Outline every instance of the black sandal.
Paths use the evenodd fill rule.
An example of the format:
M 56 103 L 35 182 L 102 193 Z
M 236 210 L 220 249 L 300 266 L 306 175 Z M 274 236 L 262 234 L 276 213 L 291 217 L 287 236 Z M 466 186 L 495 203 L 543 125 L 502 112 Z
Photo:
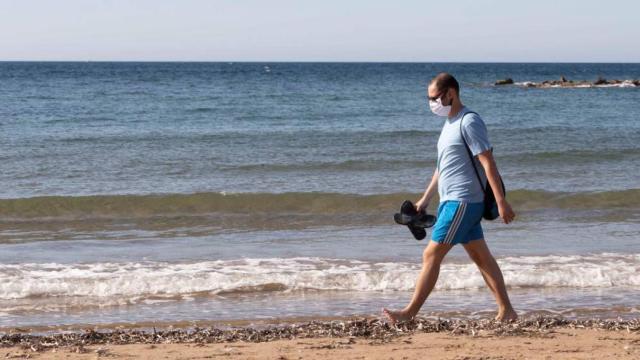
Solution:
M 429 228 L 433 226 L 437 220 L 435 216 L 430 215 L 423 211 L 417 212 L 414 204 L 410 200 L 405 200 L 402 205 L 399 213 L 394 214 L 394 218 L 395 222 L 401 225 L 406 225 L 416 240 L 423 240 L 426 236 L 425 228 Z

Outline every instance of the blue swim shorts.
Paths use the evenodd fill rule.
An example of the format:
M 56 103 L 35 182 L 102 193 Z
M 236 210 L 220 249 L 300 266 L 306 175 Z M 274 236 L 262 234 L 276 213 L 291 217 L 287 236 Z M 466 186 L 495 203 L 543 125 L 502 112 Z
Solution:
M 432 240 L 438 243 L 445 244 L 465 244 L 471 241 L 484 238 L 481 222 L 484 209 L 484 203 L 468 203 L 448 200 L 440 203 L 438 209 L 437 220 L 432 232 Z

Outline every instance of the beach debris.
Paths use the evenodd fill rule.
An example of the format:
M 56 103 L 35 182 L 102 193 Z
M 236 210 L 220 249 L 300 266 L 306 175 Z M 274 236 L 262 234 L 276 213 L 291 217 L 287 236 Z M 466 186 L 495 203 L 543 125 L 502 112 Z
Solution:
M 621 331 L 640 334 L 640 318 L 628 320 L 602 320 L 598 319 L 584 320 L 573 320 L 557 317 L 538 316 L 520 319 L 514 322 L 503 323 L 487 319 L 465 319 L 455 320 L 418 318 L 393 325 L 376 318 L 357 318 L 345 320 L 319 321 L 281 325 L 274 325 L 263 328 L 242 327 L 223 329 L 211 327 L 197 327 L 185 329 L 169 329 L 148 331 L 121 328 L 110 331 L 101 332 L 90 329 L 80 332 L 68 332 L 38 335 L 22 333 L 12 333 L 0 334 L 0 347 L 18 346 L 26 350 L 37 351 L 50 350 L 59 347 L 66 347 L 78 352 L 87 352 L 86 347 L 92 345 L 139 344 L 184 343 L 196 344 L 246 342 L 264 342 L 289 339 L 328 338 L 346 338 L 346 342 L 334 340 L 334 346 L 348 346 L 356 342 L 358 338 L 368 340 L 372 343 L 379 344 L 386 343 L 400 336 L 421 332 L 431 333 L 438 332 L 460 335 L 479 336 L 477 335 L 544 337 L 552 336 L 554 330 L 563 328 L 576 329 L 594 329 L 612 331 Z M 108 354 L 106 348 L 101 347 L 94 351 L 99 355 Z

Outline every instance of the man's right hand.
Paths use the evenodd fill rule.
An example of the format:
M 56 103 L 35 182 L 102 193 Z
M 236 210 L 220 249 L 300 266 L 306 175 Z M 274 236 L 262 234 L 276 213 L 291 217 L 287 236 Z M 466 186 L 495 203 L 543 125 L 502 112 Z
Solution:
M 428 207 L 428 203 L 425 198 L 421 198 L 415 205 L 417 213 L 422 211 Z

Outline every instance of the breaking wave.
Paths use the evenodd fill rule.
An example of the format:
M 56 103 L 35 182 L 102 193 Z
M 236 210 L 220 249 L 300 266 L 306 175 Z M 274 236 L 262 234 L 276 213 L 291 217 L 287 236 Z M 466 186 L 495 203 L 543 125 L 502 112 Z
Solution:
M 105 299 L 114 297 L 131 300 L 162 297 L 178 298 L 197 294 L 214 295 L 248 292 L 284 292 L 296 290 L 335 291 L 409 291 L 413 289 L 420 267 L 417 263 L 373 262 L 344 259 L 333 259 L 310 257 L 291 258 L 241 259 L 183 263 L 145 262 L 125 263 L 69 264 L 10 264 L 0 265 L 0 299 L 5 301 L 15 299 L 64 297 Z M 640 286 L 640 254 L 629 255 L 609 253 L 583 256 L 534 256 L 508 257 L 499 259 L 507 284 L 513 288 L 603 288 Z M 486 286 L 474 263 L 447 263 L 442 266 L 438 287 L 444 290 L 459 290 L 481 288 Z
M 141 195 L 52 196 L 12 199 L 0 199 L 0 221 L 15 221 L 41 219 L 64 220 L 139 218 L 147 218 L 161 216 L 200 216 L 210 214 L 303 214 L 338 215 L 348 213 L 373 214 L 394 212 L 404 199 L 416 199 L 420 194 L 404 193 L 380 194 L 366 195 L 318 192 L 298 193 L 212 193 Z M 640 207 L 640 189 L 600 192 L 552 192 L 532 190 L 517 190 L 508 192 L 509 201 L 522 210 L 529 210 L 553 208 L 566 209 L 636 209 Z

